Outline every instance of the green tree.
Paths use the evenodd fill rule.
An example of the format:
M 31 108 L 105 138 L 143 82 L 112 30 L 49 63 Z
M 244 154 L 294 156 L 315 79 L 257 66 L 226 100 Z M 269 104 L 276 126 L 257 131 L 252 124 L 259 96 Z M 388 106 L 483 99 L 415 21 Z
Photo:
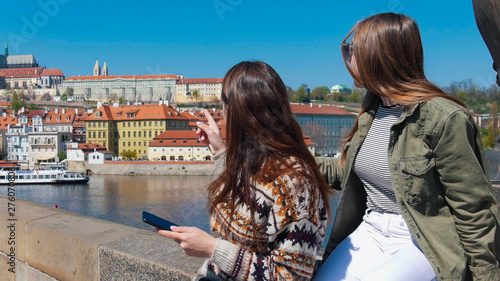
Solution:
M 66 88 L 63 94 L 64 96 L 64 94 L 68 97 L 69 97 L 73 96 L 74 92 L 74 89 L 70 87 L 69 87 L 67 88 Z
M 490 117 L 487 136 L 484 138 L 483 136 L 483 144 L 485 148 L 490 148 L 488 149 L 494 148 L 494 145 L 496 137 L 500 134 L 500 131 L 498 127 L 498 105 L 497 101 L 493 101 L 490 106 Z
M 119 97 L 119 101 L 117 101 L 121 104 L 125 103 L 126 101 L 125 96 L 123 95 Z
M 119 155 L 126 159 L 136 159 L 137 157 L 137 152 L 133 151 L 124 151 Z
M 310 93 L 310 89 L 309 89 L 307 84 L 301 84 L 297 90 L 292 100 L 298 102 L 306 102 L 304 103 L 310 102 L 310 97 L 308 93 Z
M 63 101 L 67 101 L 68 97 L 66 93 L 65 92 L 62 96 L 61 94 L 60 100 Z
M 296 93 L 294 89 L 289 86 L 286 86 L 287 94 L 289 101 L 293 101 L 293 99 Z
M 325 86 L 320 86 L 322 87 L 317 87 L 312 90 L 311 94 L 310 99 L 315 100 L 325 100 L 328 94 L 330 94 L 330 90 L 329 87 Z
M 25 103 L 24 99 L 20 99 L 18 94 L 14 91 L 12 95 L 12 97 L 10 102 L 12 106 L 12 109 L 15 111 L 19 110 L 21 108 L 26 106 L 26 101 Z M 24 96 L 24 94 L 21 95 Z
M 197 104 L 201 98 L 201 96 L 198 89 L 195 89 L 192 93 L 191 98 L 192 96 L 193 101 L 194 100 Z
M 35 110 L 36 109 L 36 105 L 33 103 L 31 103 L 28 105 L 28 109 L 31 110 Z
M 57 156 L 59 160 L 59 162 L 64 160 L 68 157 L 67 156 L 66 152 L 62 151 L 60 151 L 57 155 Z

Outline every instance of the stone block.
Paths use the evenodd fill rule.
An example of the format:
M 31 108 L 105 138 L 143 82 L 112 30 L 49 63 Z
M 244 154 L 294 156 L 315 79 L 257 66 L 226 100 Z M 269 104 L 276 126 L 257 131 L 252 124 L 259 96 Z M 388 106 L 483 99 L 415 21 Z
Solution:
M 58 281 L 58 280 L 40 271 L 35 268 L 31 267 L 24 263 L 19 263 L 17 268 L 16 275 L 16 281 L 34 281 L 32 280 L 41 281 Z
M 122 238 L 105 245 L 101 245 L 99 249 L 99 258 L 100 280 L 191 280 L 203 263 L 206 260 L 202 258 L 193 258 L 185 255 L 179 245 L 174 241 L 156 234 L 152 233 L 150 234 L 138 234 Z
M 64 211 L 59 210 L 58 213 L 49 217 L 40 219 L 27 224 L 26 239 L 26 255 L 28 264 L 53 277 L 59 280 L 98 280 L 98 248 L 100 244 L 105 244 L 120 238 L 145 231 L 110 222 L 87 217 Z
M 10 281 L 15 281 L 16 275 L 16 273 L 12 273 L 8 271 L 11 266 L 7 263 L 10 261 L 8 257 L 2 253 L 0 253 L 0 272 L 1 280 Z M 18 263 L 16 261 L 15 271 L 17 272 Z
M 11 246 L 15 247 L 16 258 L 23 262 L 26 261 L 25 251 L 26 231 L 26 225 L 35 220 L 53 215 L 58 213 L 58 210 L 57 210 L 38 204 L 32 202 L 19 199 L 13 202 L 15 206 L 15 217 L 10 217 L 7 211 L 7 207 L 9 202 L 7 196 L 0 196 L 0 206 L 5 206 L 5 209 L 0 211 L 0 220 L 7 224 L 0 227 L 0 246 L 0 252 L 6 253 L 9 251 Z M 17 219 L 11 223 L 15 223 L 15 229 L 12 234 L 10 229 L 6 227 L 11 222 L 6 220 L 13 218 Z M 14 237 L 15 245 L 11 245 L 7 243 L 3 243 L 3 241 L 7 241 L 10 237 Z

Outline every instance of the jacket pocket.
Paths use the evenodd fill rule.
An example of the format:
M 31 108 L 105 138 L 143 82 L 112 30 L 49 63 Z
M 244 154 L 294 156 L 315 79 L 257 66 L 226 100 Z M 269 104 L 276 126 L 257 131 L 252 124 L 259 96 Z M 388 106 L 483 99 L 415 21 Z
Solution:
M 401 159 L 399 163 L 400 165 L 400 172 L 402 183 L 404 199 L 407 203 L 410 206 L 418 212 L 429 215 L 436 215 L 445 202 L 443 197 L 441 185 L 437 174 L 434 169 L 435 165 L 435 158 L 418 157 L 418 158 Z

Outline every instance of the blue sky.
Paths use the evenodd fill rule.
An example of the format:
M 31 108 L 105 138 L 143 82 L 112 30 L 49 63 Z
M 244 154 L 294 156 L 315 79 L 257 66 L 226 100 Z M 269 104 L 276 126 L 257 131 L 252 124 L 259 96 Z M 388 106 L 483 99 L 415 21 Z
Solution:
M 60 68 L 66 76 L 91 75 L 96 59 L 102 63 L 106 59 L 110 75 L 127 74 L 181 74 L 189 78 L 222 77 L 231 66 L 243 60 L 258 59 L 267 62 L 277 70 L 286 84 L 294 88 L 305 82 L 311 87 L 345 84 L 349 86 L 353 84 L 341 58 L 339 45 L 352 26 L 359 20 L 376 13 L 389 11 L 406 14 L 418 22 L 423 40 L 425 56 L 425 67 L 428 78 L 440 86 L 448 86 L 451 82 L 470 78 L 480 86 L 488 87 L 495 82 L 495 74 L 492 68 L 492 59 L 477 29 L 472 8 L 472 1 L 402 0 L 364 1 L 268 1 L 252 0 L 146 1 L 98 1 L 56 0 L 24 1 L 4 0 L 0 20 L 0 42 L 9 39 L 9 54 L 33 53 L 39 62 L 49 68 Z

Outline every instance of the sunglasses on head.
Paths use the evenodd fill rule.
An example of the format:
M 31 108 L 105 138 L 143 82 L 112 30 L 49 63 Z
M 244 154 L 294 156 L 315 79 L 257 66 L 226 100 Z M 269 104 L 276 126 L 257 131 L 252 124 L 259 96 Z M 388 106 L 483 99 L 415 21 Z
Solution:
M 342 54 L 345 60 L 350 63 L 351 61 L 352 56 L 354 52 L 353 45 L 354 44 L 350 43 L 343 42 L 341 45 Z

